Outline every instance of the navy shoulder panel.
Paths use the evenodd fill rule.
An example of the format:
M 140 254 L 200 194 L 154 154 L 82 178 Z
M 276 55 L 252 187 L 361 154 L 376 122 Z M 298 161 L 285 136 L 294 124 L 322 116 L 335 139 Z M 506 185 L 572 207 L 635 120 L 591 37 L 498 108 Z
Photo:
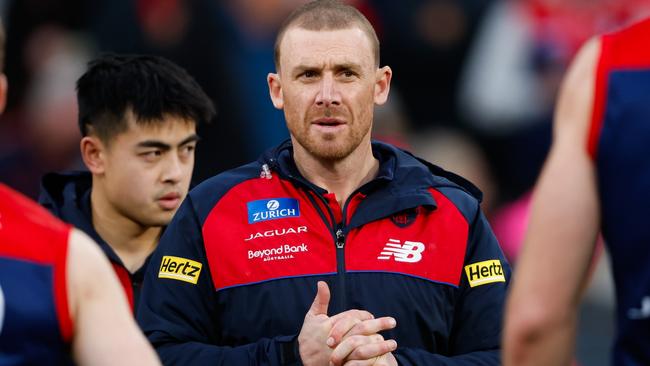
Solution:
M 432 174 L 437 177 L 442 178 L 440 181 L 444 184 L 449 184 L 457 187 L 465 191 L 470 195 L 474 197 L 477 201 L 482 202 L 483 194 L 478 187 L 463 177 L 440 167 L 425 160 L 417 157 L 408 152 L 404 152 L 412 156 L 427 167 Z
M 220 199 L 230 190 L 237 185 L 249 179 L 259 178 L 262 164 L 258 162 L 254 162 L 219 174 L 204 181 L 190 191 L 188 195 L 190 198 L 202 226 L 209 214 Z
M 468 223 L 472 223 L 476 216 L 482 196 L 481 191 L 467 180 L 415 156 L 409 152 L 381 142 L 373 142 L 373 150 L 383 164 L 393 165 L 385 170 L 392 175 L 391 193 L 403 201 L 408 197 L 416 198 L 423 193 L 430 196 L 427 190 L 431 188 L 435 189 L 447 197 L 461 212 Z M 436 206 L 435 201 L 431 205 Z M 417 202 L 427 202 L 421 200 Z
M 81 171 L 74 171 L 62 173 L 48 173 L 44 175 L 41 181 L 41 190 L 38 201 L 42 205 L 52 206 L 52 208 L 59 208 L 69 201 L 75 201 L 92 187 L 92 176 L 89 172 Z
M 447 185 L 457 187 L 463 190 L 480 202 L 482 199 L 482 192 L 476 186 L 466 179 L 454 173 L 448 171 L 438 166 L 416 156 L 410 152 L 385 143 L 377 142 L 373 142 L 373 145 L 383 150 L 387 150 L 396 156 L 396 172 L 401 171 L 405 171 L 409 172 L 422 170 L 423 175 L 429 175 L 425 173 L 430 173 L 434 178 L 433 185 Z
M 471 224 L 475 220 L 480 202 L 466 191 L 456 186 L 448 185 L 433 186 L 437 190 L 450 200 L 458 209 L 464 217 L 467 222 Z
M 479 205 L 482 199 L 482 192 L 473 184 L 464 178 L 454 173 L 447 171 L 440 167 L 417 157 L 407 151 L 397 149 L 398 160 L 400 165 L 403 165 L 410 160 L 409 166 L 420 166 L 427 171 L 427 175 L 431 177 L 431 186 L 446 196 L 461 212 L 467 221 L 471 223 L 476 216 Z

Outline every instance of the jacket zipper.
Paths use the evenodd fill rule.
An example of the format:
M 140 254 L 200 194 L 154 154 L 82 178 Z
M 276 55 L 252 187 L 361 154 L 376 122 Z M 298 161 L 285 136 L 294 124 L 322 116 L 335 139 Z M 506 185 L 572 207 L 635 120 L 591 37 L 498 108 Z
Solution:
M 345 244 L 346 236 L 345 232 L 346 226 L 347 206 L 350 201 L 361 189 L 355 190 L 347 199 L 342 210 L 342 223 L 335 223 L 334 215 L 327 201 L 314 187 L 311 183 L 290 174 L 287 177 L 299 182 L 308 189 L 307 195 L 312 204 L 321 217 L 321 218 L 330 229 L 336 249 L 337 283 L 337 289 L 336 294 L 338 306 L 341 312 L 347 309 L 346 283 L 345 274 L 346 270 L 345 265 Z M 325 206 L 330 219 L 329 221 L 322 211 L 320 206 L 316 203 L 311 193 L 312 191 Z M 271 166 L 275 168 L 275 163 L 274 159 L 270 159 Z
M 336 298 L 338 308 L 342 311 L 346 309 L 347 299 L 345 288 L 346 287 L 345 274 L 345 233 L 344 229 L 345 217 L 342 217 L 342 221 L 340 224 L 335 222 L 334 215 L 326 199 L 308 184 L 302 181 L 310 191 L 307 195 L 313 206 L 319 214 L 321 218 L 330 229 L 335 246 L 336 254 L 336 265 L 337 269 L 336 282 Z M 325 214 L 314 198 L 313 193 L 324 205 L 329 215 L 329 221 Z M 292 177 L 290 178 L 297 179 Z

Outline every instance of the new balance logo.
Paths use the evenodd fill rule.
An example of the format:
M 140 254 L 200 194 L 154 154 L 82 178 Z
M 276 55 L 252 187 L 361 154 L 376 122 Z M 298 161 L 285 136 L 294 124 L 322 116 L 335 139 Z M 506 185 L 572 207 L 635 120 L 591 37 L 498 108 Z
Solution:
M 393 257 L 396 262 L 403 262 L 412 263 L 419 262 L 422 258 L 422 253 L 425 249 L 424 243 L 418 242 L 406 241 L 402 245 L 399 240 L 389 239 L 389 242 L 385 244 L 385 247 L 377 258 L 381 260 L 389 260 Z

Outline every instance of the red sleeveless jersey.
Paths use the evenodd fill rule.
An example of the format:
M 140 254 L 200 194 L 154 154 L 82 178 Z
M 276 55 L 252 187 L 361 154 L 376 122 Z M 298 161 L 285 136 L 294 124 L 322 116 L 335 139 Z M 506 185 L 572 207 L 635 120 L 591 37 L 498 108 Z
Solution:
M 11 364 L 18 359 L 20 364 L 57 363 L 69 360 L 69 346 L 72 336 L 72 322 L 69 311 L 66 278 L 66 263 L 68 244 L 71 227 L 54 217 L 39 205 L 0 183 L 0 364 L 4 364 L 3 359 Z

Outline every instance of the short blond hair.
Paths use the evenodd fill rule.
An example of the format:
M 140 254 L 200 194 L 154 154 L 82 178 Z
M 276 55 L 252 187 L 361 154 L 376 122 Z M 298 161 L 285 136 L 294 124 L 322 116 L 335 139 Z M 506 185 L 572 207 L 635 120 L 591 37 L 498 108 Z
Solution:
M 274 58 L 276 70 L 280 70 L 280 48 L 283 37 L 287 30 L 294 27 L 315 31 L 324 30 L 332 30 L 349 29 L 354 27 L 358 27 L 369 37 L 374 54 L 375 62 L 375 66 L 379 67 L 380 50 L 379 41 L 376 33 L 373 27 L 366 17 L 354 7 L 335 0 L 317 0 L 306 4 L 296 9 L 288 16 L 279 30 L 275 41 L 274 50 Z

